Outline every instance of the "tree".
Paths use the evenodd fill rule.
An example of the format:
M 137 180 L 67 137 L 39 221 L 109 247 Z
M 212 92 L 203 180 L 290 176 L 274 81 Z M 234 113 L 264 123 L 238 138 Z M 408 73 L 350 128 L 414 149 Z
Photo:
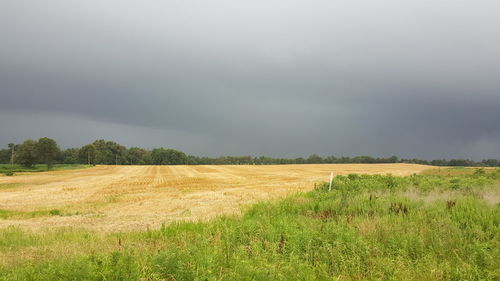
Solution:
M 59 149 L 55 140 L 45 137 L 39 139 L 37 144 L 36 145 L 36 154 L 40 162 L 44 163 L 47 165 L 47 169 L 49 170 L 53 167 L 54 160 L 57 155 L 59 151 Z
M 87 165 L 94 164 L 95 166 L 96 149 L 94 145 L 92 144 L 89 144 L 85 145 L 80 149 L 78 154 L 79 162 L 89 164 Z
M 9 143 L 8 145 L 10 152 L 10 163 L 11 165 L 14 164 L 14 160 L 15 144 L 13 143 Z
M 496 159 L 486 159 L 488 160 L 483 160 L 482 163 L 487 166 L 495 167 L 500 166 L 500 161 Z
M 126 157 L 128 164 L 135 165 L 142 165 L 147 164 L 146 157 L 148 153 L 146 150 L 137 147 L 133 147 L 129 149 L 127 154 Z
M 296 158 L 295 161 L 296 164 L 306 164 L 306 160 L 304 158 L 300 157 L 298 158 Z M 271 164 L 273 163 L 268 163 Z
M 399 160 L 397 156 L 392 156 L 388 159 L 389 161 L 389 163 L 397 163 Z
M 5 164 L 10 163 L 11 154 L 11 150 L 9 149 L 0 149 L 0 162 L 1 164 Z
M 187 155 L 180 151 L 174 150 L 175 149 L 156 148 L 158 149 L 153 149 L 151 154 L 152 162 L 153 164 L 160 165 L 179 165 L 186 164 L 188 163 L 188 159 Z
M 448 161 L 444 159 L 439 159 L 441 160 L 432 160 L 430 163 L 431 165 L 436 166 L 446 166 L 448 165 Z
M 323 161 L 323 159 L 319 156 L 317 154 L 314 154 L 310 155 L 306 161 L 307 161 L 307 163 L 311 164 L 315 164 L 322 163 Z
M 75 164 L 79 163 L 79 149 L 77 148 L 68 148 L 70 149 L 62 150 L 58 155 L 57 162 L 67 164 Z
M 449 166 L 474 166 L 475 164 L 474 162 L 468 159 L 451 159 L 448 163 Z
M 167 165 L 168 163 L 168 155 L 166 149 L 162 148 L 155 148 L 157 149 L 153 149 L 151 155 L 152 160 L 152 164 L 159 165 Z
M 36 164 L 37 160 L 37 142 L 33 140 L 29 139 L 27 139 L 19 146 L 18 151 L 16 154 L 15 162 L 25 167 L 32 167 Z
M 125 147 L 115 142 L 102 140 L 96 140 L 93 144 L 96 150 L 95 155 L 95 164 L 104 164 L 111 165 L 115 164 L 115 165 L 124 163 L 127 160 L 125 159 L 127 150 Z

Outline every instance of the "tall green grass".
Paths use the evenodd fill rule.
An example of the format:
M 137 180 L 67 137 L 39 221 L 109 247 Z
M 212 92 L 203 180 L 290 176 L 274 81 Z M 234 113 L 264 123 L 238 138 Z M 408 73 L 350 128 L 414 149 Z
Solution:
M 350 175 L 335 177 L 333 190 L 328 192 L 325 184 L 308 193 L 295 195 L 277 202 L 259 203 L 248 209 L 242 217 L 221 217 L 209 222 L 185 222 L 166 225 L 159 229 L 138 232 L 103 234 L 85 230 L 71 229 L 46 231 L 38 233 L 12 228 L 0 231 L 0 254 L 7 255 L 13 253 L 30 253 L 29 249 L 46 249 L 53 253 L 48 257 L 38 251 L 37 259 L 19 259 L 14 263 L 7 263 L 0 272 L 0 280 L 408 280 L 500 280 L 500 205 L 483 201 L 481 192 L 485 190 L 499 192 L 500 171 L 448 177 L 428 175 L 407 177 Z M 433 193 L 454 194 L 451 198 L 428 200 Z M 419 195 L 411 198 L 405 195 L 409 189 Z M 73 248 L 81 249 L 70 255 L 66 253 Z

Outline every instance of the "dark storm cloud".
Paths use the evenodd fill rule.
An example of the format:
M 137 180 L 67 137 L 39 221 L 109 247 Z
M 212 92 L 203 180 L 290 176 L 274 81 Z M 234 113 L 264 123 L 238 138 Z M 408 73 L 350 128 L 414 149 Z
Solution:
M 294 157 L 312 153 L 346 155 L 368 154 L 377 156 L 395 154 L 407 157 L 500 157 L 500 35 L 500 20 L 496 14 L 500 7 L 498 1 L 420 1 L 416 3 L 404 3 L 400 1 L 287 1 L 286 5 L 281 1 L 17 1 L 0 3 L 0 90 L 1 144 L 27 137 L 54 136 L 65 146 L 80 145 L 95 138 L 107 137 L 126 144 L 151 147 L 164 145 L 183 149 L 190 153 L 209 155 L 226 154 L 263 154 Z

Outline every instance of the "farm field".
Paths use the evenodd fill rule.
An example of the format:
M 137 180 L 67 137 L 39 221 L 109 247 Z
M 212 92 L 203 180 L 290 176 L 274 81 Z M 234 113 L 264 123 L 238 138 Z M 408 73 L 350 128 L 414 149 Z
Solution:
M 241 216 L 219 216 L 209 221 L 192 222 L 188 221 L 166 224 L 156 229 L 106 232 L 74 225 L 60 228 L 30 229 L 22 227 L 0 227 L 0 280 L 38 280 L 42 281 L 63 280 L 99 281 L 112 280 L 188 281 L 193 280 L 462 280 L 500 280 L 500 170 L 479 168 L 445 168 L 425 171 L 419 175 L 403 176 L 350 174 L 333 178 L 334 189 L 329 192 L 327 183 L 319 184 L 311 191 L 289 195 L 282 199 L 256 203 L 246 208 Z M 68 216 L 61 210 L 31 212 L 35 218 Z M 27 219 L 27 213 L 11 211 L 10 216 Z M 97 167 L 94 171 L 103 170 L 110 167 Z M 3 217 L 9 216 L 8 212 L 3 212 Z
M 398 176 L 410 175 L 428 170 L 430 166 L 407 164 L 318 164 L 314 165 L 225 166 L 99 166 L 85 169 L 30 173 L 19 173 L 14 176 L 0 176 L 0 228 L 11 226 L 19 226 L 31 229 L 66 226 L 80 227 L 109 232 L 157 228 L 166 223 L 182 220 L 206 220 L 222 214 L 239 214 L 243 206 L 262 200 L 281 198 L 293 193 L 312 190 L 317 183 L 328 181 L 331 171 L 336 175 L 359 174 L 390 174 Z

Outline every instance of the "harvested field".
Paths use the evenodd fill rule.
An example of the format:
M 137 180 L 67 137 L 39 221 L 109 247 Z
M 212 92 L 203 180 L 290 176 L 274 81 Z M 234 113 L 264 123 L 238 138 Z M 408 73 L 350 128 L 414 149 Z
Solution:
M 181 220 L 205 220 L 221 214 L 239 214 L 242 206 L 258 201 L 279 198 L 295 192 L 312 190 L 315 184 L 329 180 L 330 171 L 339 176 L 352 173 L 407 175 L 423 172 L 431 167 L 423 165 L 401 164 L 320 164 L 316 165 L 225 166 L 99 166 L 87 169 L 49 172 L 32 174 L 28 173 L 16 175 L 12 177 L 0 176 L 0 212 L 5 212 L 4 219 L 0 218 L 0 227 L 16 225 L 33 229 L 48 227 L 71 226 L 82 227 L 105 231 L 142 230 L 148 228 L 157 228 L 163 223 Z

